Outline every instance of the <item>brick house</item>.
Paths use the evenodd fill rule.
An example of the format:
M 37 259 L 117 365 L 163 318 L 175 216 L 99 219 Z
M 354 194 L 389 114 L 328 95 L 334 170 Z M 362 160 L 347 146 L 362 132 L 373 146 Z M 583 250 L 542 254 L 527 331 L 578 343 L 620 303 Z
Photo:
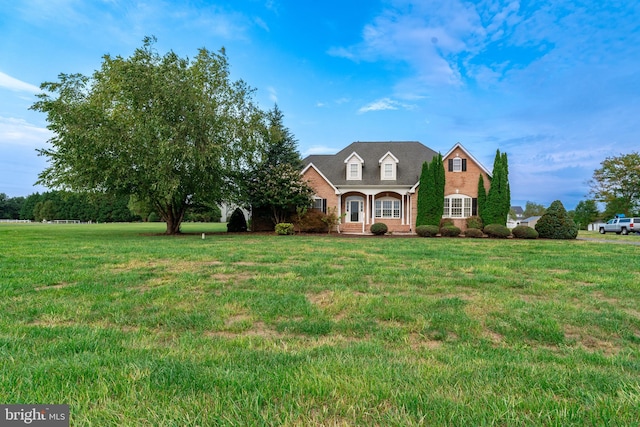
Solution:
M 335 210 L 339 216 L 344 215 L 338 231 L 354 233 L 368 233 L 371 225 L 378 222 L 386 223 L 390 232 L 414 233 L 417 211 L 417 193 L 423 162 L 430 161 L 437 153 L 419 142 L 354 142 L 334 155 L 312 155 L 305 158 L 302 174 L 315 191 L 315 208 L 326 212 Z M 490 172 L 467 151 L 461 144 L 457 143 L 442 157 L 445 168 L 445 204 L 443 217 L 452 218 L 455 225 L 464 230 L 466 226 L 466 218 L 477 214 L 477 191 L 479 176 L 483 175 L 485 186 L 488 192 Z

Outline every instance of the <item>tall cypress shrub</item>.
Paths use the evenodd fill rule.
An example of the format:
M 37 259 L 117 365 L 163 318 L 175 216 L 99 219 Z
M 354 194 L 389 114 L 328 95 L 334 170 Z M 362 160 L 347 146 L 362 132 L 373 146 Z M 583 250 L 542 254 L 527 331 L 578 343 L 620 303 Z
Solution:
M 433 183 L 429 181 L 431 181 L 431 175 L 429 172 L 429 163 L 425 161 L 422 165 L 422 169 L 420 178 L 420 182 L 418 191 L 417 210 L 416 227 L 423 225 L 427 225 L 428 202 L 428 198 L 429 188 L 433 186 Z
M 491 184 L 486 200 L 484 218 L 485 224 L 497 224 L 506 225 L 508 215 L 510 207 L 510 190 L 508 180 L 508 169 L 506 153 L 502 154 L 497 150 L 493 168 Z
M 477 201 L 477 214 L 482 220 L 484 224 L 486 220 L 484 214 L 486 203 L 487 193 L 484 184 L 483 174 L 480 174 L 478 182 Z
M 442 156 L 439 152 L 438 155 L 433 158 L 431 163 L 429 166 L 429 174 L 432 175 L 432 180 L 433 184 L 429 191 L 428 198 L 427 215 L 426 220 L 428 225 L 434 225 L 439 226 L 443 214 L 444 204 L 445 173 Z
M 505 225 L 511 208 L 510 195 L 510 185 L 508 179 L 508 163 L 507 152 L 502 153 L 501 165 L 503 169 L 504 178 L 505 186 L 505 190 L 502 195 L 503 201 L 501 212 L 501 216 L 504 217 Z

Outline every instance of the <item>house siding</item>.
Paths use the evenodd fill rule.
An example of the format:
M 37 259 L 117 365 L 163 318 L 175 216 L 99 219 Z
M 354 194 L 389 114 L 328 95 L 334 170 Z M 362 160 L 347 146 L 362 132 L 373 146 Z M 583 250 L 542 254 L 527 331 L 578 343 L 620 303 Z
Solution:
M 315 193 L 315 196 L 326 200 L 327 212 L 331 211 L 337 208 L 339 196 L 335 194 L 335 191 L 329 182 L 319 174 L 315 168 L 311 167 L 305 171 L 302 178 L 309 183 L 310 187 L 314 189 Z

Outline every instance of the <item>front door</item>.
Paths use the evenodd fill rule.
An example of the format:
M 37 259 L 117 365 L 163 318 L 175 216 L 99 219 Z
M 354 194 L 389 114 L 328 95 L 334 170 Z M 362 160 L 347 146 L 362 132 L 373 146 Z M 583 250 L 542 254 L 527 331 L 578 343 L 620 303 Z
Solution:
M 350 222 L 359 222 L 360 206 L 360 201 L 356 200 L 352 200 L 349 202 L 350 214 Z

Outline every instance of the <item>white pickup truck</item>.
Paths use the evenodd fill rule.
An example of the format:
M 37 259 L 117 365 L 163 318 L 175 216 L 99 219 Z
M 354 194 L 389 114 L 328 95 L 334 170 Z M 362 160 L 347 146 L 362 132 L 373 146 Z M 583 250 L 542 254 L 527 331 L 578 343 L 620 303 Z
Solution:
M 605 234 L 607 232 L 614 232 L 617 234 L 621 234 L 626 235 L 630 233 L 640 233 L 640 218 L 636 217 L 627 217 L 621 216 L 612 219 L 608 221 L 604 224 L 600 225 L 599 230 L 600 234 Z

